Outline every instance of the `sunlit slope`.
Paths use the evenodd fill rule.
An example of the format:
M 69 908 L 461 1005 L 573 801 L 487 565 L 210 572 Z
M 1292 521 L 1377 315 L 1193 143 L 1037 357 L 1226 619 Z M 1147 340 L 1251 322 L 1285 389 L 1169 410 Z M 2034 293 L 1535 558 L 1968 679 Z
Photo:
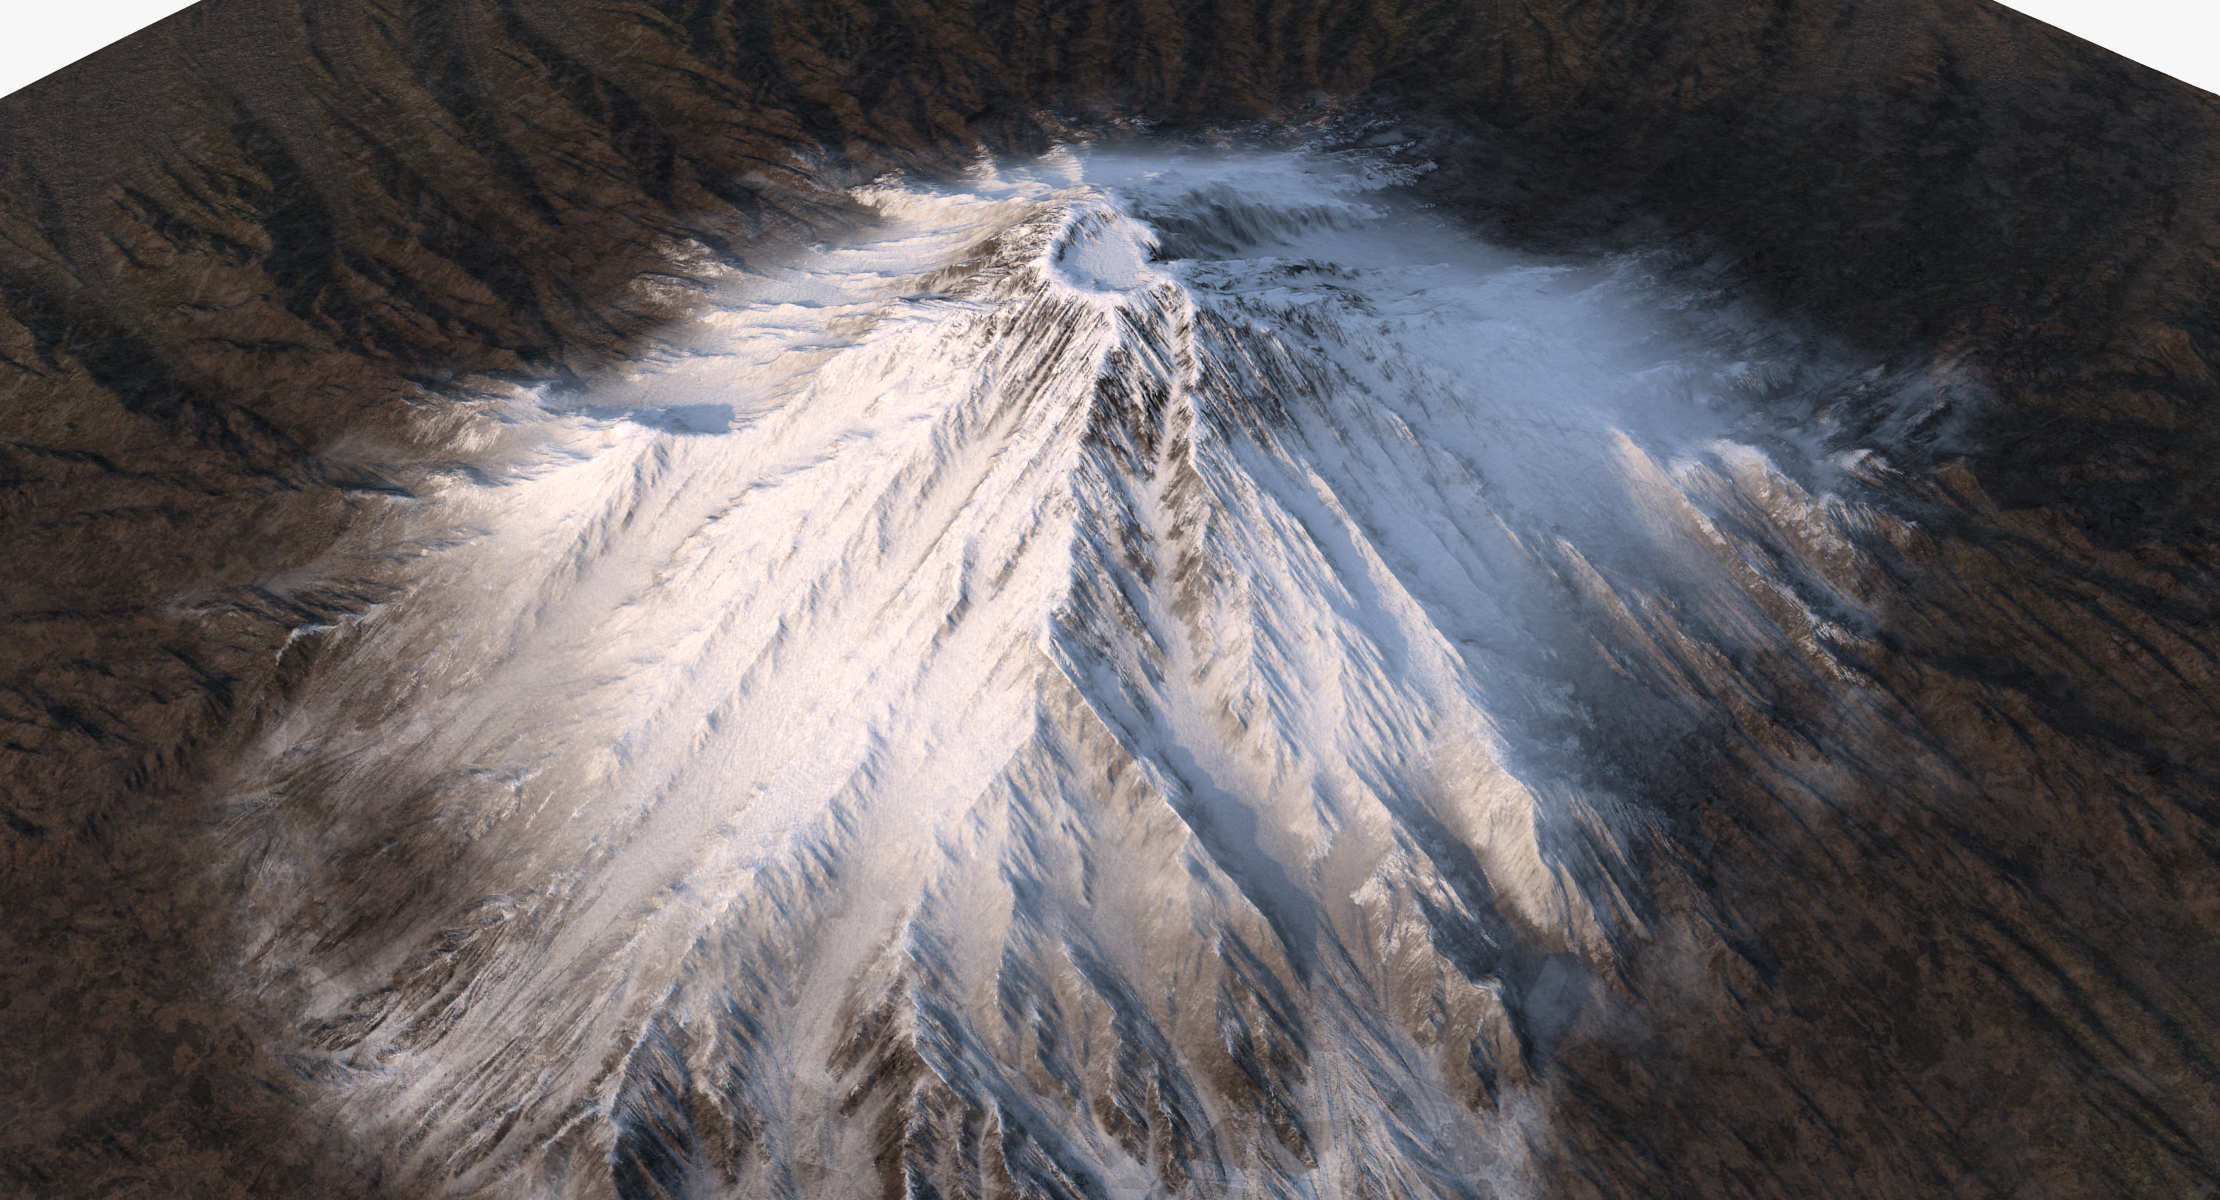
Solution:
M 232 792 L 254 977 L 295 995 L 328 1105 L 393 1177 L 440 1192 L 506 1194 L 533 1178 L 563 1194 L 1047 1194 L 1523 1195 L 1538 1185 L 1526 1142 L 1547 1135 L 1546 1067 L 1563 1043 L 1627 1036 L 1627 951 L 1684 953 L 1692 981 L 1717 949 L 1700 903 L 1663 906 L 1650 832 L 1661 822 L 1609 776 L 1646 753 L 1610 741 L 1701 737 L 1744 671 L 1806 680 L 1889 718 L 1835 657 L 1860 640 L 1862 543 L 1914 535 L 1879 511 L 1807 489 L 1885 467 L 1785 441 L 1752 408 L 1827 369 L 1789 341 L 1683 314 L 1629 262 L 1550 266 L 1491 251 L 1418 211 L 1381 204 L 1363 158 L 1070 154 L 941 189 L 883 185 L 858 194 L 883 217 L 869 234 L 733 280 L 664 367 L 591 393 L 520 395 L 459 435 L 466 460 L 427 501 L 394 503 L 361 541 L 422 554 L 403 598 L 340 627 L 304 632 L 328 665 Z M 1932 385 L 1895 386 L 1890 421 L 1914 423 L 1937 404 Z

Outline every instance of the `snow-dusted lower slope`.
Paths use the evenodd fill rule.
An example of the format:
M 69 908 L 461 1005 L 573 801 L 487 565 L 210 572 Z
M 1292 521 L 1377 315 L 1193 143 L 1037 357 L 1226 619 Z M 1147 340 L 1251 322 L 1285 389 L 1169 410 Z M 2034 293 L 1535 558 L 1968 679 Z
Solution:
M 318 666 L 237 796 L 232 844 L 254 951 L 239 985 L 299 1014 L 331 1114 L 395 1186 L 498 1196 L 1518 1196 L 1539 1074 L 1564 1038 L 1617 1035 L 1625 945 L 1674 937 L 1638 851 L 1647 816 L 1615 789 L 1609 766 L 1703 732 L 1753 660 L 1772 674 L 1836 679 L 1835 647 L 1856 639 L 1859 560 L 1844 533 L 1908 537 L 1885 517 L 1798 486 L 1759 451 L 1746 400 L 1786 386 L 1789 364 L 1741 359 L 1627 263 L 1549 266 L 1495 251 L 1384 194 L 1362 162 L 1296 154 L 1060 154 L 942 188 L 888 183 L 859 194 L 883 216 L 871 235 L 730 280 L 680 356 L 590 395 L 530 396 L 465 419 L 443 481 L 361 531 L 413 579 L 405 596 L 358 624 L 308 635 Z

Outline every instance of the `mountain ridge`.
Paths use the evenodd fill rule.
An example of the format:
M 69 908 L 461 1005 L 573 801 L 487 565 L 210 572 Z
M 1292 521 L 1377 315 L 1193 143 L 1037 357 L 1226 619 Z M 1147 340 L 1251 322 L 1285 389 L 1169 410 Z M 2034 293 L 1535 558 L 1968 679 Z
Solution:
M 319 669 L 311 627 L 347 620 L 391 598 L 384 566 L 325 558 L 377 498 L 402 494 L 453 423 L 439 414 L 517 383 L 582 386 L 650 350 L 713 264 L 770 260 L 867 220 L 844 189 L 892 169 L 932 178 L 1124 121 L 1180 137 L 1377 115 L 1431 171 L 1412 193 L 1510 245 L 1559 255 L 1635 251 L 1874 367 L 1876 387 L 1835 398 L 1840 439 L 1887 426 L 1907 388 L 1946 397 L 1875 485 L 1921 515 L 1922 534 L 1883 554 L 1869 673 L 1942 735 L 1948 777 L 1881 766 L 1818 834 L 1766 799 L 1791 738 L 1832 762 L 1883 749 L 1830 716 L 1835 695 L 1764 683 L 1719 719 L 1723 744 L 1628 758 L 1670 802 L 1671 846 L 1711 853 L 1755 1033 L 1666 1005 L 1642 1054 L 1575 1046 L 1558 1060 L 1564 1194 L 1640 1185 L 1676 1194 L 1809 1194 L 1853 1185 L 1861 1154 L 1930 1162 L 1924 1186 L 2036 1194 L 2164 1194 L 2212 1176 L 2211 1016 L 2193 1005 L 2213 867 L 2213 543 L 2220 110 L 2212 98 L 1982 3 L 1146 4 L 292 3 L 209 0 L 0 103 L 0 343 L 6 347 L 8 837 L 9 1044 L 26 1047 L 7 1169 L 18 1185 L 56 1196 L 122 1190 L 152 1161 L 209 1194 L 366 1189 L 343 1149 L 296 1131 L 287 1030 L 229 1012 L 214 981 L 230 970 L 223 886 L 194 875 L 222 830 L 205 802 L 212 780 Z M 2044 1097 L 2051 1111 L 2019 1119 L 1954 1095 L 1951 1071 Z M 1990 933 L 1955 942 L 1901 910 L 1922 894 L 1942 911 L 1985 913 Z M 1819 910 L 1868 886 L 1839 861 L 1868 863 L 1871 936 Z M 2045 1052 L 1992 1041 L 1974 1019 L 2054 1038 Z M 1794 1184 L 1765 1172 L 1801 1154 L 1837 1156 Z M 1780 1060 L 1771 1083 L 1739 1078 L 1748 1045 Z M 1848 1132 L 1886 1095 L 1900 1128 Z M 2107 1139 L 2125 1147 L 2094 1168 L 2071 1160 Z M 2132 1078 L 2137 1054 L 2171 1063 L 2152 1080 Z M 1959 870 L 1967 891 L 1920 891 Z

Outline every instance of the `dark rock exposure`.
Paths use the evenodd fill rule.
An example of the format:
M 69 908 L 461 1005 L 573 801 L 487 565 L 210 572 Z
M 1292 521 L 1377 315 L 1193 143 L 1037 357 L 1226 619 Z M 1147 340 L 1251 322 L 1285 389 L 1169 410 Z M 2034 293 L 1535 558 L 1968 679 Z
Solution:
M 2148 1197 L 2220 1193 L 2220 101 L 1985 0 L 206 0 L 0 103 L 0 1197 Z M 1588 450 L 1649 507 L 1550 510 L 1438 400 L 1397 406 L 1386 347 L 1454 342 L 1333 269 L 1257 252 L 1353 222 L 1279 196 L 1121 187 L 1018 216 L 1010 198 L 902 275 L 767 415 L 702 405 L 647 420 L 609 395 L 699 349 L 702 306 L 805 261 L 953 227 L 915 205 L 1073 145 L 1129 155 L 1287 154 L 1371 164 L 1373 205 L 1537 271 L 1671 298 L 1670 324 L 1737 414 L 1685 455 L 1637 431 Z M 1060 396 L 1089 409 L 1022 473 L 983 451 L 841 483 L 820 511 L 880 506 L 798 594 L 762 656 L 713 649 L 744 617 L 699 622 L 702 669 L 592 700 L 641 733 L 580 733 L 598 662 L 645 662 L 644 603 L 575 599 L 652 543 L 656 588 L 777 511 L 703 494 L 716 438 L 794 427 L 835 392 L 939 388 L 922 352 L 871 351 L 929 312 L 966 396 L 1024 397 L 960 429 L 1019 447 Z M 760 858 L 712 848 L 773 834 L 678 802 L 728 777 L 734 814 L 786 805 L 766 713 L 835 714 L 798 690 L 937 666 L 940 648 L 984 665 L 859 717 L 855 768 Z M 1069 525 L 1070 557 L 962 585 L 920 650 L 875 650 L 927 573 L 878 599 L 860 553 L 943 517 L 983 564 L 997 502 L 1024 548 Z M 606 475 L 571 574 L 505 532 L 529 515 L 521 460 L 538 407 L 643 457 Z M 1024 701 L 987 776 L 951 789 L 1000 708 L 917 750 L 898 731 L 999 688 Z M 489 698 L 568 622 L 588 626 L 518 717 Z M 769 559 L 732 550 L 735 613 L 784 586 Z M 1423 537 L 1379 526 L 1434 497 L 1467 497 Z M 1514 564 L 1547 601 L 1475 615 Z M 760 542 L 800 564 L 832 516 Z M 1340 638 L 1341 666 L 1306 677 L 1303 641 Z M 823 444 L 894 455 L 895 425 Z M 1272 538 L 1321 548 L 1273 576 Z M 1145 223 L 1147 262 L 1101 257 Z M 1216 689 L 1246 654 L 1265 684 Z M 692 503 L 666 547 L 653 521 Z

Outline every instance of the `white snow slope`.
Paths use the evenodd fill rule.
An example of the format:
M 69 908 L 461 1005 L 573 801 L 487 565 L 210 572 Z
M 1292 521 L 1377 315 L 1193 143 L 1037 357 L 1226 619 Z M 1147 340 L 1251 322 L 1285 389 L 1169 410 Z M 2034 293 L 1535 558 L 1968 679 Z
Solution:
M 238 986 L 298 1016 L 332 1116 L 395 1187 L 496 1196 L 1518 1196 L 1540 1068 L 1565 1037 L 1613 1037 L 1613 958 L 1629 940 L 1661 936 L 1631 848 L 1643 817 L 1614 794 L 1599 738 L 1702 736 L 1694 714 L 1734 700 L 1735 661 L 1831 677 L 1859 618 L 1852 531 L 1895 528 L 1883 516 L 1795 485 L 1745 435 L 1751 394 L 1783 389 L 1790 365 L 1747 358 L 1626 263 L 1543 264 L 1494 250 L 1385 195 L 1392 176 L 1325 154 L 1097 151 L 981 170 L 961 188 L 886 183 L 858 193 L 882 215 L 870 235 L 724 282 L 679 355 L 590 395 L 526 395 L 461 416 L 454 459 L 408 496 L 375 499 L 358 540 L 402 565 L 405 594 L 355 624 L 301 632 L 309 680 L 236 793 L 232 861 L 252 946 Z M 1866 457 L 1804 472 L 1886 469 Z

